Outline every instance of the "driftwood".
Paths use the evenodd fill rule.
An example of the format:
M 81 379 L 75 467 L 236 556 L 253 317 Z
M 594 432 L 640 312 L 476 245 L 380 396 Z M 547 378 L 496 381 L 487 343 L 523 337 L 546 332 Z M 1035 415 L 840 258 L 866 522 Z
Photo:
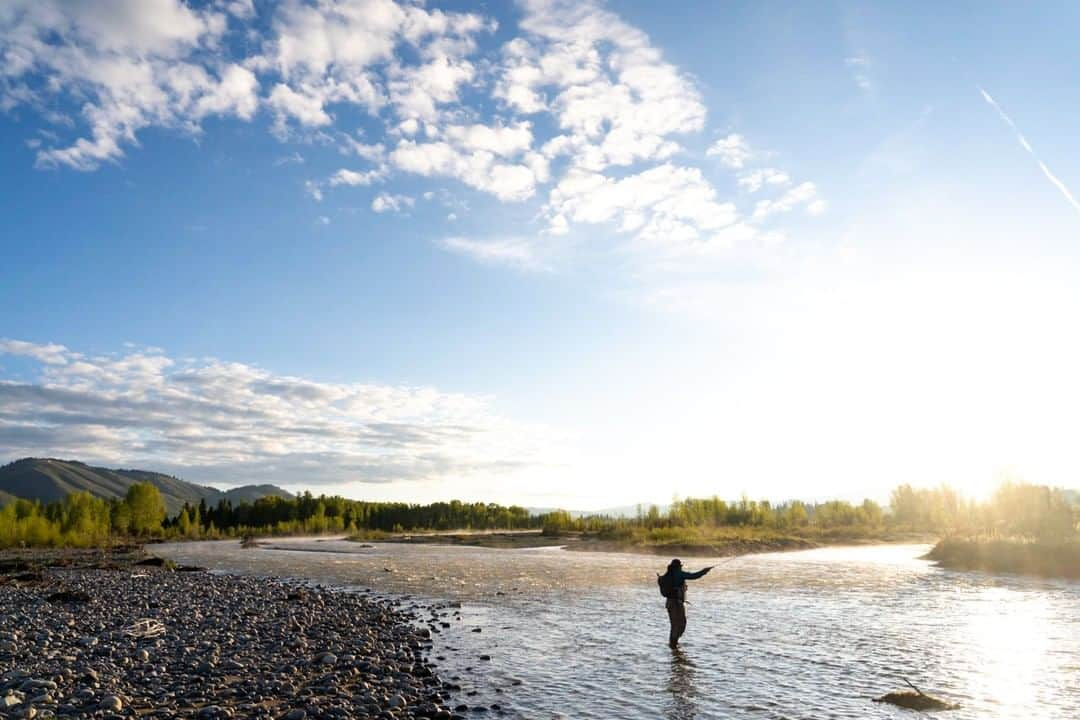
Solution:
M 165 634 L 165 626 L 161 621 L 149 618 L 143 618 L 123 629 L 123 634 L 127 636 L 141 639 L 146 638 L 155 638 Z
M 891 692 L 872 700 L 875 702 L 892 704 L 897 706 L 920 711 L 937 711 L 958 709 L 960 706 L 926 694 L 904 677 L 905 684 L 912 688 L 914 692 L 909 691 Z

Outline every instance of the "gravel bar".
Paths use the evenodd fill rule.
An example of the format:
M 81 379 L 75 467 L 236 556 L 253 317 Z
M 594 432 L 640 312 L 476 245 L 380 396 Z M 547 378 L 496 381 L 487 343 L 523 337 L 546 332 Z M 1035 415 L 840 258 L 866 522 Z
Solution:
M 27 718 L 70 717 L 116 718 L 151 717 L 330 719 L 339 718 L 461 718 L 486 709 L 452 705 L 451 696 L 460 686 L 441 680 L 424 656 L 431 646 L 431 631 L 427 627 L 439 606 L 404 608 L 401 601 L 280 580 L 134 566 L 120 569 L 48 569 L 0 583 L 0 717 Z

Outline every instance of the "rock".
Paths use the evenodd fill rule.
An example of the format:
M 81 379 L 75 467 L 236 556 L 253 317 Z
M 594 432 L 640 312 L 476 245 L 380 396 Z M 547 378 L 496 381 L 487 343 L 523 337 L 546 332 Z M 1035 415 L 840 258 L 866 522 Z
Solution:
M 91 600 L 90 596 L 83 592 L 79 591 L 61 591 L 49 595 L 46 600 L 51 603 L 85 603 Z
M 123 702 L 117 695 L 107 695 L 98 703 L 98 709 L 105 710 L 116 712 L 120 712 L 123 708 Z
M 948 702 L 919 692 L 905 691 L 888 693 L 872 700 L 877 703 L 885 703 L 923 712 L 960 709 L 960 705 Z
M 15 717 L 37 699 L 37 717 L 174 718 L 209 720 L 234 717 L 336 720 L 348 718 L 449 718 L 446 706 L 461 687 L 442 682 L 427 659 L 431 634 L 418 624 L 435 610 L 414 599 L 384 597 L 265 578 L 151 571 L 147 581 L 124 571 L 76 567 L 43 570 L 48 585 L 93 590 L 93 612 L 81 612 L 66 602 L 26 601 L 47 593 L 0 583 L 0 643 L 12 643 L 19 654 L 0 652 L 0 717 Z M 149 618 L 163 623 L 166 633 L 141 637 L 139 621 Z
M 151 556 L 135 563 L 136 566 L 161 567 L 167 567 L 168 561 L 162 558 Z

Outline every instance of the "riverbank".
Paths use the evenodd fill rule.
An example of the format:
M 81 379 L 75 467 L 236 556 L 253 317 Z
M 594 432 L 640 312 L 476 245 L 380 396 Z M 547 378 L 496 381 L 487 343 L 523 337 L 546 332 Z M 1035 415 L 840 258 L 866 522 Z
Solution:
M 939 567 L 962 570 L 973 570 L 997 573 L 1007 573 L 1073 579 L 1080 579 L 1080 541 L 1064 542 L 1027 541 L 1003 539 L 981 539 L 947 538 L 939 541 L 924 558 L 935 561 Z
M 829 546 L 895 543 L 932 542 L 938 538 L 914 533 L 880 533 L 872 534 L 818 533 L 811 536 L 788 535 L 775 532 L 738 528 L 689 533 L 685 532 L 654 535 L 646 533 L 629 533 L 617 536 L 605 533 L 568 532 L 549 535 L 539 530 L 507 531 L 360 534 L 349 537 L 349 541 L 467 546 L 498 549 L 561 548 L 577 552 L 610 552 L 701 557 L 721 557 L 761 553 L 803 550 Z
M 131 555 L 109 557 L 97 568 L 98 556 L 72 560 L 62 567 L 46 567 L 57 560 L 50 554 L 14 557 L 6 552 L 2 558 L 11 572 L 0 577 L 0 707 L 0 716 L 22 717 L 61 715 L 125 717 L 270 718 L 459 718 L 450 699 L 457 686 L 441 680 L 425 657 L 439 609 L 328 589 L 269 579 L 194 572 L 172 572 L 166 568 L 131 564 Z

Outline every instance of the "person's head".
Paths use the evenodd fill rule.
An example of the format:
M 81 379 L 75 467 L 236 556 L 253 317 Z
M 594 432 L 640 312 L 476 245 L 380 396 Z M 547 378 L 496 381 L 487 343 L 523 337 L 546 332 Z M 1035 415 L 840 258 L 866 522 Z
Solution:
M 668 566 L 668 571 L 680 570 L 682 566 L 681 560 L 677 558 L 671 561 Z

